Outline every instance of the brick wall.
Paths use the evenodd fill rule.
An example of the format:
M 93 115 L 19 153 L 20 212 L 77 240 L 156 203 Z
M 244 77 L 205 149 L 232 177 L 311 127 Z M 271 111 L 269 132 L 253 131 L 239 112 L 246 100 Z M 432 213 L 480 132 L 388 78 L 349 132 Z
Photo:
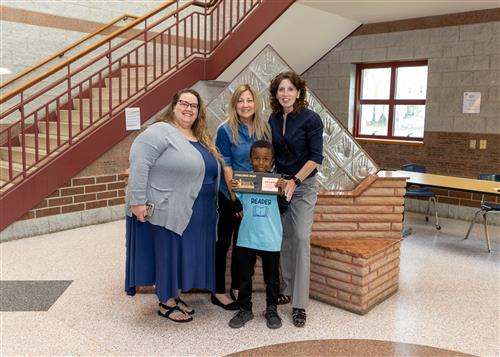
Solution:
M 390 173 L 381 172 L 376 176 L 370 177 L 362 182 L 355 191 L 342 194 L 323 193 L 318 195 L 311 237 L 311 297 L 360 314 L 364 314 L 398 290 L 400 246 L 406 180 L 401 177 L 392 177 Z
M 39 204 L 24 215 L 20 220 L 37 218 L 98 208 L 111 206 L 120 205 L 125 203 L 125 183 L 123 179 L 123 175 L 117 174 L 107 175 L 88 177 L 80 177 L 74 178 L 55 191 L 48 197 L 42 200 Z
M 401 239 L 404 198 L 406 183 L 404 178 L 378 178 L 372 184 L 367 180 L 360 184 L 359 190 L 364 190 L 360 195 L 353 197 L 348 197 L 332 194 L 320 194 L 316 205 L 311 238 L 378 238 Z
M 463 191 L 441 189 L 435 188 L 428 188 L 435 193 L 437 196 L 438 203 L 443 203 L 450 204 L 458 206 L 463 206 L 468 207 L 479 208 L 482 196 L 482 194 Z M 500 196 L 496 195 L 489 195 L 485 194 L 484 197 L 484 201 L 489 203 L 493 203 L 497 204 L 500 203 Z M 420 200 L 427 201 L 427 198 L 417 198 Z
M 490 134 L 430 132 L 426 131 L 423 145 L 382 144 L 364 141 L 359 142 L 362 146 L 377 163 L 382 168 L 388 170 L 398 170 L 402 164 L 411 163 L 416 163 L 426 166 L 427 172 L 437 174 L 461 177 L 477 178 L 479 173 L 500 173 L 500 135 Z M 469 144 L 470 140 L 476 140 L 477 145 L 480 139 L 488 140 L 486 150 L 470 149 Z
M 374 240 L 369 240 L 357 239 L 356 241 L 367 247 L 363 253 L 359 254 L 359 247 L 352 244 L 353 239 L 336 239 L 346 251 L 340 250 L 323 240 L 313 239 L 311 253 L 311 272 L 310 297 L 363 315 L 383 300 L 397 291 L 398 287 L 400 254 L 400 244 L 398 240 Z

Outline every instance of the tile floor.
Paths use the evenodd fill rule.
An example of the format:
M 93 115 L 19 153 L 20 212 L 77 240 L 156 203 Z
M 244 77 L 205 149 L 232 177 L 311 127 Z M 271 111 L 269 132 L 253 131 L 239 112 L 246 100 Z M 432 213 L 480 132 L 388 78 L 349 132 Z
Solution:
M 408 213 L 405 218 L 414 231 L 402 244 L 400 287 L 398 292 L 363 317 L 313 300 L 308 309 L 308 323 L 304 329 L 296 329 L 291 322 L 291 308 L 287 306 L 279 308 L 285 324 L 279 330 L 268 330 L 260 313 L 265 303 L 263 292 L 254 294 L 256 318 L 240 330 L 232 330 L 226 324 L 233 314 L 211 305 L 208 294 L 191 294 L 184 296 L 196 309 L 195 320 L 187 324 L 175 324 L 157 315 L 157 301 L 153 294 L 143 294 L 130 297 L 123 292 L 125 243 L 124 222 L 118 221 L 8 242 L 0 244 L 0 280 L 74 280 L 69 287 L 47 312 L 1 312 L 0 319 L 1 336 L 0 355 L 165 355 L 220 356 L 251 348 L 293 341 L 328 339 L 360 339 L 383 340 L 424 345 L 484 356 L 500 356 L 499 320 L 500 314 L 500 227 L 490 227 L 493 253 L 486 253 L 482 225 L 476 225 L 469 240 L 462 239 L 467 227 L 467 222 L 442 219 L 442 231 L 436 231 L 430 223 L 426 225 L 422 215 Z

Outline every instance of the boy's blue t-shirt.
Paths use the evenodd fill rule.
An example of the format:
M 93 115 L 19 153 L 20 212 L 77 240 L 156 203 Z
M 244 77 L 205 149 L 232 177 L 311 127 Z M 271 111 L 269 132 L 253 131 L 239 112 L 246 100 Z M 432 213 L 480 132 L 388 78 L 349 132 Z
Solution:
M 276 195 L 260 194 L 237 192 L 236 195 L 241 202 L 243 207 L 243 218 L 239 230 L 237 242 L 237 246 L 266 251 L 271 251 L 275 252 L 281 250 L 282 232 L 282 227 L 278 203 Z

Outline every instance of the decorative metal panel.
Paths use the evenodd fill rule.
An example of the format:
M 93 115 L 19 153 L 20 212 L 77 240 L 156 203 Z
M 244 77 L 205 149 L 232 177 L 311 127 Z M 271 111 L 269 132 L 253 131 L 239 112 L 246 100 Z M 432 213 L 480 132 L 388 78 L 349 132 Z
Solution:
M 320 191 L 349 191 L 355 189 L 367 176 L 377 173 L 379 169 L 376 164 L 361 147 L 343 125 L 321 102 L 308 87 L 306 97 L 310 108 L 320 115 L 324 125 L 323 139 L 324 143 L 324 160 L 319 169 L 317 177 L 320 187 Z M 257 90 L 263 105 L 263 118 L 268 118 L 271 112 L 269 102 L 269 87 L 271 79 L 281 72 L 292 70 L 269 44 L 252 60 L 250 64 L 237 75 L 224 89 L 219 95 L 208 104 L 208 118 L 210 128 L 215 132 L 216 128 L 226 119 L 229 102 L 234 89 L 241 84 L 250 84 Z

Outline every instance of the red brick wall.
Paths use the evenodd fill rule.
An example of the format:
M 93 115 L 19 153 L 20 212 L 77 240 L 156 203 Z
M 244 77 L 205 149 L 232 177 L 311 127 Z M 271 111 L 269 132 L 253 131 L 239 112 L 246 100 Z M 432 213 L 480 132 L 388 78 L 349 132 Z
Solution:
M 455 205 L 460 206 L 464 206 L 468 207 L 479 208 L 481 200 L 482 195 L 478 193 L 467 192 L 463 191 L 450 190 L 434 188 L 430 188 L 437 196 L 438 203 L 443 203 Z M 484 201 L 491 203 L 500 203 L 500 196 L 496 195 L 484 195 Z M 417 199 L 427 201 L 427 198 L 419 198 Z
M 359 186 L 370 185 L 359 196 L 349 197 L 327 194 L 319 194 L 316 206 L 311 238 L 370 238 L 401 239 L 401 234 L 405 188 L 406 184 L 404 178 L 392 179 L 378 179 L 371 183 L 366 180 Z
M 125 204 L 125 183 L 122 175 L 113 174 L 88 177 L 80 177 L 74 178 L 55 191 L 48 197 L 44 199 L 35 207 L 24 215 L 20 220 L 36 218 L 85 210 L 103 207 Z
M 473 178 L 477 178 L 480 173 L 500 173 L 500 135 L 488 134 L 433 132 L 426 131 L 423 145 L 417 145 L 394 144 L 360 141 L 362 146 L 383 170 L 398 170 L 402 164 L 415 163 L 426 166 L 428 173 Z M 469 149 L 469 140 L 476 140 L 476 147 L 478 147 L 480 138 L 487 140 L 487 149 L 483 150 L 475 149 Z
M 394 240 L 388 240 L 385 248 L 377 254 L 367 257 L 358 257 L 334 251 L 317 246 L 311 247 L 311 273 L 310 296 L 321 301 L 358 313 L 363 314 L 367 312 L 377 304 L 395 292 L 398 288 L 400 253 L 400 243 Z

